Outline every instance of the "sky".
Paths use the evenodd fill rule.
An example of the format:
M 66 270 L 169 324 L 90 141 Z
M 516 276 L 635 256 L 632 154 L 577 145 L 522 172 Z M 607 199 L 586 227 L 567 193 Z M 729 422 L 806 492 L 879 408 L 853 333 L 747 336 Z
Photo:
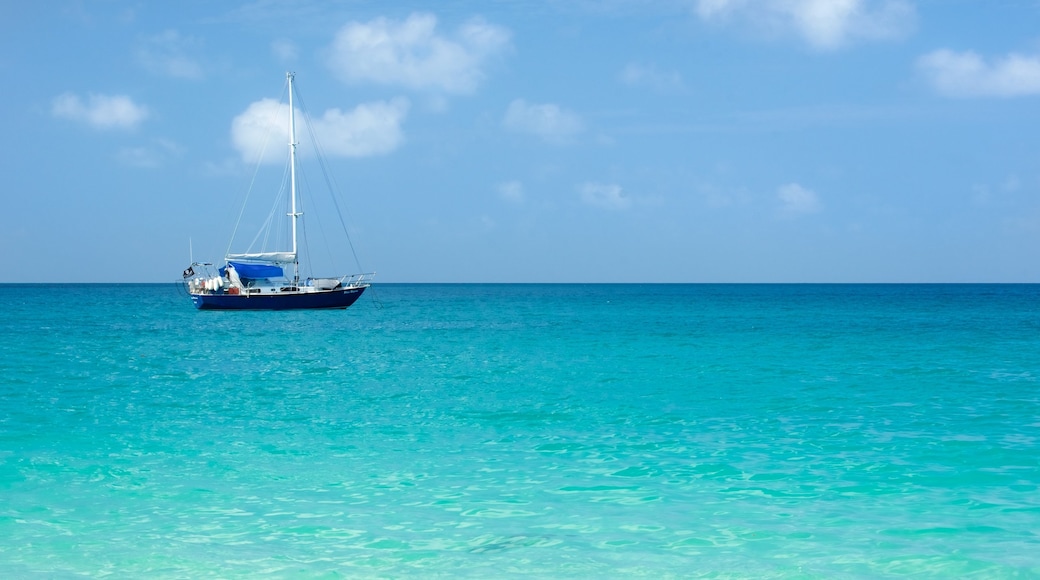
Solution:
M 263 216 L 241 212 L 243 199 L 273 195 L 284 167 L 285 145 L 261 151 L 269 116 L 285 110 L 285 72 L 294 71 L 308 131 L 319 136 L 354 249 L 331 244 L 332 261 L 350 253 L 344 270 L 376 272 L 376 282 L 1040 282 L 1040 0 L 488 0 L 477 2 L 279 1 L 0 0 L 0 115 L 3 120 L 0 238 L 8 257 L 0 282 L 173 282 L 192 260 L 220 262 L 235 232 L 258 228 Z

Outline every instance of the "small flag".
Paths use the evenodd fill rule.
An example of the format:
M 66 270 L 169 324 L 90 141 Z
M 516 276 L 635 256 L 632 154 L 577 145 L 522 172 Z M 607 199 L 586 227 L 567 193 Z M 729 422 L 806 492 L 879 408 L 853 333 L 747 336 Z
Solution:
M 194 275 L 194 271 L 192 266 L 189 266 L 188 268 L 183 271 L 183 278 L 187 278 Z

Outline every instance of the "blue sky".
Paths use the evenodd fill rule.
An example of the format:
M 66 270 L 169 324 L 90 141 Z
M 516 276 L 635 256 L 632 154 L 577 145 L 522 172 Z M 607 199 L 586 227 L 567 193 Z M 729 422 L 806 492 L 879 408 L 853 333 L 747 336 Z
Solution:
M 416 2 L 54 1 L 0 3 L 0 68 L 6 81 L 0 104 L 8 131 L 0 146 L 4 170 L 0 237 L 9 257 L 1 282 L 162 282 L 176 280 L 189 261 L 189 238 L 195 259 L 221 259 L 254 170 L 255 120 L 281 98 L 286 70 L 292 70 L 343 197 L 361 267 L 384 282 L 1040 282 L 1040 2 L 943 0 L 671 0 Z

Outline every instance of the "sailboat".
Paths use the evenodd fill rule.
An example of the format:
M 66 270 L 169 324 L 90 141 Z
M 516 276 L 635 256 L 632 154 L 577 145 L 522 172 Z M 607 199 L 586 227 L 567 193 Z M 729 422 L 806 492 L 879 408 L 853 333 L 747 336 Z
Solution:
M 299 208 L 297 176 L 297 149 L 295 111 L 293 102 L 295 74 L 290 72 L 286 74 L 288 86 L 289 136 L 289 206 L 287 214 L 291 233 L 291 247 L 270 251 L 263 250 L 238 253 L 226 252 L 223 265 L 218 268 L 211 263 L 193 261 L 181 274 L 194 306 L 201 310 L 279 310 L 302 309 L 344 309 L 352 305 L 370 285 L 368 281 L 374 274 L 353 274 L 327 278 L 301 277 L 300 272 L 299 222 L 303 215 Z

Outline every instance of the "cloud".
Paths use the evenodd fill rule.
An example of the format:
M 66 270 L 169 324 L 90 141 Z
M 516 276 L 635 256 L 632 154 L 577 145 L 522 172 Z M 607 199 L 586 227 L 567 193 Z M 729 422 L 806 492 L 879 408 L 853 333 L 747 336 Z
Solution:
M 799 215 L 819 212 L 822 208 L 818 197 L 816 193 L 795 183 L 792 183 L 781 186 L 777 191 L 777 195 L 782 204 L 783 212 L 789 215 Z
M 361 104 L 346 113 L 337 108 L 329 109 L 319 118 L 306 118 L 297 112 L 297 137 L 313 130 L 325 154 L 344 157 L 361 157 L 388 153 L 396 149 L 404 140 L 401 126 L 409 110 L 409 102 L 401 97 L 388 101 L 379 101 Z M 253 161 L 262 153 L 264 162 L 283 162 L 289 136 L 287 127 L 288 105 L 271 99 L 264 99 L 253 103 L 233 120 L 231 129 L 232 143 L 245 161 Z
M 995 186 L 988 184 L 977 184 L 972 187 L 972 201 L 979 205 L 986 205 L 1008 199 L 1010 195 L 1012 195 L 1020 191 L 1022 187 L 1022 183 L 1018 176 L 1014 175 L 1010 175 L 999 184 Z
M 381 17 L 366 23 L 351 22 L 339 30 L 329 51 L 328 64 L 339 77 L 348 82 L 369 82 L 451 94 L 469 94 L 474 92 L 485 76 L 484 68 L 490 60 L 503 52 L 509 45 L 510 33 L 505 29 L 478 19 L 471 20 L 459 27 L 451 37 L 438 33 L 436 17 L 430 14 L 414 13 L 401 22 Z
M 519 204 L 525 202 L 525 195 L 522 183 L 514 180 L 499 184 L 498 188 L 499 196 L 504 200 L 513 203 Z
M 150 147 L 130 147 L 121 149 L 115 157 L 121 164 L 142 168 L 153 168 L 161 166 L 170 156 L 179 154 L 181 149 L 177 144 L 171 141 L 159 139 L 154 141 Z
M 286 39 L 279 39 L 272 42 L 271 47 L 272 53 L 279 62 L 288 63 L 295 62 L 299 54 L 299 49 L 297 45 L 291 41 Z
M 1040 94 L 1040 56 L 1027 56 L 1013 53 L 1001 59 L 988 62 L 973 52 L 956 52 L 944 49 L 934 51 L 918 59 L 917 66 L 936 90 L 943 95 L 954 97 L 1014 97 Z
M 554 104 L 530 104 L 522 99 L 516 99 L 508 107 L 503 120 L 504 126 L 509 130 L 536 135 L 547 141 L 557 143 L 564 142 L 583 130 L 580 118 L 575 114 L 565 110 Z
M 631 199 L 623 195 L 621 186 L 614 184 L 590 183 L 583 184 L 579 188 L 579 193 L 582 201 L 587 204 L 599 208 L 611 210 L 624 210 L 629 208 L 632 203 Z
M 119 162 L 126 165 L 143 168 L 153 168 L 159 166 L 159 159 L 152 150 L 144 147 L 136 147 L 132 148 L 124 148 L 119 151 L 116 156 Z
M 148 71 L 158 75 L 190 80 L 197 80 L 203 78 L 203 67 L 188 54 L 201 48 L 201 42 L 191 37 L 182 37 L 176 30 L 168 30 L 160 34 L 146 39 L 144 45 L 136 51 L 136 58 Z
M 66 93 L 54 99 L 52 103 L 52 115 L 59 118 L 65 118 L 84 123 L 99 129 L 133 129 L 149 116 L 148 108 L 136 104 L 129 97 L 122 95 L 102 95 L 90 94 L 85 102 L 77 95 L 70 93 Z
M 913 27 L 916 16 L 914 8 L 907 0 L 696 0 L 695 11 L 700 18 L 710 21 L 741 21 L 771 33 L 795 33 L 814 48 L 824 50 L 836 49 L 859 40 L 879 40 L 903 36 Z
M 398 98 L 387 101 L 378 101 L 359 105 L 349 112 L 344 113 L 337 109 L 328 110 L 321 119 L 315 122 L 315 131 L 327 151 L 331 154 L 350 157 L 357 157 L 388 153 L 396 149 L 404 140 L 401 125 L 407 115 L 410 106 L 407 99 Z
M 682 76 L 676 71 L 661 71 L 652 65 L 646 65 L 634 63 L 629 63 L 619 75 L 620 81 L 629 86 L 645 86 L 658 91 L 680 90 L 683 86 Z

